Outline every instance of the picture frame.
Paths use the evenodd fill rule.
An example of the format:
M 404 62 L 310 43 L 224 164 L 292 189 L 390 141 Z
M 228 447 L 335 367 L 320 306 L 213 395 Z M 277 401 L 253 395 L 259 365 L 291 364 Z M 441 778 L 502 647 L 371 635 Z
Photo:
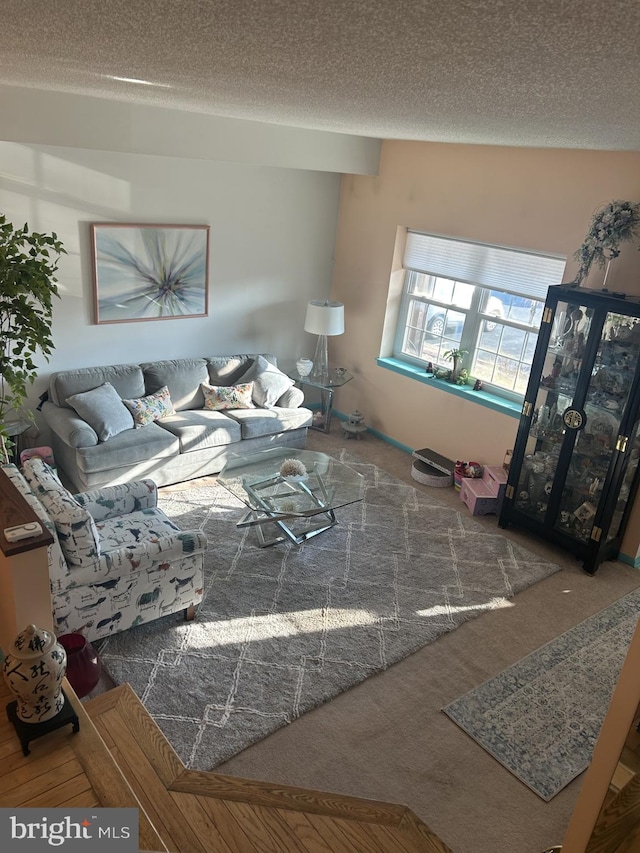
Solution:
M 210 225 L 96 222 L 90 224 L 93 278 L 94 316 L 96 324 L 120 323 L 208 317 L 209 249 Z

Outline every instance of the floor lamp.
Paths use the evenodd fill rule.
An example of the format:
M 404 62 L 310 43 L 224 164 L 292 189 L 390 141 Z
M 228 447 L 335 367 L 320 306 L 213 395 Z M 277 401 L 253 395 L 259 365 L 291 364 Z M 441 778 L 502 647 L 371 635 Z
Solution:
M 323 300 L 313 300 L 308 303 L 307 308 L 304 327 L 305 331 L 318 335 L 313 368 L 310 376 L 317 381 L 328 382 L 328 356 L 327 337 L 344 333 L 344 304 L 335 301 Z

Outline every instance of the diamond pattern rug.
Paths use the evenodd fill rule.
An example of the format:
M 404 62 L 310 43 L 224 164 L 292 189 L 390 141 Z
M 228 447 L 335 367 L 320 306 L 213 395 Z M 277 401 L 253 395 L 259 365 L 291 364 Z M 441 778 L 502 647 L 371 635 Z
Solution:
M 100 647 L 101 660 L 116 683 L 129 682 L 188 768 L 209 770 L 275 730 L 486 611 L 504 606 L 505 600 L 557 571 L 559 567 L 477 524 L 461 502 L 459 510 L 442 505 L 430 489 L 405 484 L 374 465 L 363 463 L 343 451 L 340 459 L 365 476 L 364 501 L 337 511 L 339 524 L 299 547 L 283 544 L 261 550 L 254 530 L 235 528 L 243 513 L 242 505 L 211 478 L 160 490 L 160 505 L 182 528 L 202 526 L 210 543 L 205 562 L 205 596 L 195 621 L 187 624 L 176 614 L 110 637 Z
M 640 615 L 640 591 L 634 591 L 568 631 L 449 705 L 442 710 L 487 751 L 547 802 L 587 768 Z

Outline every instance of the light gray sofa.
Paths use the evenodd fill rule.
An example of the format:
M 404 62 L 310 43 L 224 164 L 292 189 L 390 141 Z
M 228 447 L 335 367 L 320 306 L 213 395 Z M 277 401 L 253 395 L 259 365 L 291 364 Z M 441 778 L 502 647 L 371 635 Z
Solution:
M 182 359 L 82 368 L 54 373 L 50 378 L 47 401 L 42 405 L 42 414 L 51 431 L 51 443 L 58 472 L 64 483 L 79 492 L 148 477 L 161 486 L 218 473 L 231 453 L 252 452 L 275 446 L 304 447 L 313 412 L 302 406 L 304 395 L 277 367 L 276 360 L 271 353 Z M 117 399 L 139 399 L 158 392 L 165 385 L 168 389 L 174 412 L 137 429 L 132 419 L 130 427 L 113 434 L 113 424 L 128 411 Z M 240 380 L 253 382 L 254 407 L 216 411 L 206 410 L 202 386 L 236 386 Z M 90 411 L 81 417 L 69 398 L 102 388 L 118 394 L 106 413 Z

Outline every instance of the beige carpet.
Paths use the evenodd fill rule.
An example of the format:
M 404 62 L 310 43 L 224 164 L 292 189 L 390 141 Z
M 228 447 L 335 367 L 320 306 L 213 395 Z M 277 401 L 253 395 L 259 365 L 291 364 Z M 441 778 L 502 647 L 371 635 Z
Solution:
M 461 627 L 280 730 L 217 768 L 219 772 L 404 803 L 410 806 L 456 853 L 539 853 L 547 847 L 562 842 L 584 776 L 578 778 L 546 804 L 457 727 L 440 709 L 449 703 L 640 585 L 640 572 L 616 561 L 603 564 L 594 577 L 586 575 L 573 557 L 525 533 L 510 529 L 503 533 L 533 551 L 561 565 L 564 569 L 516 596 L 509 607 L 491 612 Z M 335 454 L 342 448 L 425 490 L 410 477 L 411 456 L 368 434 L 363 440 L 344 440 L 339 422 L 334 420 L 332 435 L 310 431 L 308 447 Z M 458 504 L 459 496 L 453 489 L 437 489 L 437 499 Z M 495 515 L 477 519 L 492 530 L 498 525 Z
M 588 768 L 640 616 L 640 590 L 635 590 L 538 649 L 444 708 L 444 712 L 490 754 L 547 802 Z

